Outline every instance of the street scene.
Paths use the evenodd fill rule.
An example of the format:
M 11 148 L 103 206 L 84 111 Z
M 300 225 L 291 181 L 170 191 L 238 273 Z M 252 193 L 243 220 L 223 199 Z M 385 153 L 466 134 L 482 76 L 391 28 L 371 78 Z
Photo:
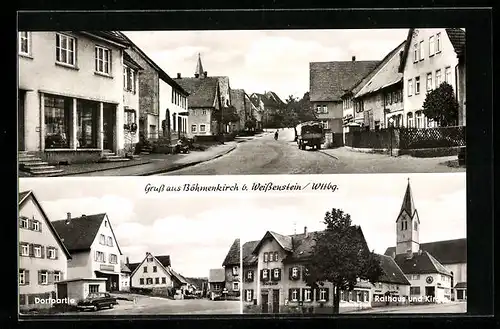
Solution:
M 242 229 L 243 313 L 254 314 L 277 313 L 281 314 L 396 313 L 466 313 L 467 297 L 467 250 L 465 198 L 465 174 L 425 174 L 408 176 L 392 175 L 337 176 L 338 190 L 334 196 L 318 194 L 282 196 L 272 195 L 250 197 L 254 210 L 249 208 L 246 216 L 254 218 Z M 373 193 L 375 186 L 379 193 Z
M 404 29 L 343 30 L 195 31 L 129 31 L 19 32 L 18 153 L 19 177 L 189 175 L 376 173 L 451 172 L 466 172 L 465 32 L 462 28 L 428 29 Z M 40 76 L 57 76 L 59 79 L 39 79 Z
M 94 179 L 84 181 L 72 178 L 21 179 L 19 197 L 19 310 L 20 314 L 57 314 L 80 315 L 122 314 L 239 314 L 241 310 L 240 262 L 233 259 L 239 252 L 239 241 L 217 229 L 227 217 L 215 219 L 214 215 L 218 210 L 217 199 L 199 197 L 154 199 L 137 196 L 145 189 L 143 185 L 135 185 L 122 178 L 115 179 L 107 178 L 99 184 Z M 233 229 L 233 234 L 238 235 L 238 229 Z

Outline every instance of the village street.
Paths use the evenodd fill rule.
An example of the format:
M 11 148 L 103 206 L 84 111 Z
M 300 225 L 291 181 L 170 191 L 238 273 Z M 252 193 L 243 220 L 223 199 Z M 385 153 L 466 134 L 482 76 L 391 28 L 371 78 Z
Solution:
M 96 312 L 91 311 L 69 312 L 63 315 L 88 315 L 92 316 L 99 315 L 136 315 L 141 314 L 158 315 L 177 314 L 175 315 L 194 314 L 240 314 L 240 301 L 214 301 L 206 299 L 195 299 L 173 300 L 165 298 L 136 295 L 129 296 L 135 298 L 135 302 L 126 300 L 118 300 L 118 305 L 111 309 L 103 309 Z

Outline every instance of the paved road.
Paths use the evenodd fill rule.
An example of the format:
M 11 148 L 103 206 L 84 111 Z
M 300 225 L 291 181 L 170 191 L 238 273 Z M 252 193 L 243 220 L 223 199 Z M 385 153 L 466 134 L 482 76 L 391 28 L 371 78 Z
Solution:
M 417 313 L 421 314 L 436 313 L 466 313 L 466 302 L 459 302 L 461 303 L 437 304 L 420 305 L 408 306 L 391 307 L 387 308 L 383 307 L 365 310 L 361 311 L 357 311 L 352 314 L 363 313 L 376 313 L 384 314 L 391 313 L 389 314 L 408 313 L 414 314 Z
M 206 299 L 173 300 L 157 297 L 149 297 L 141 296 L 136 299 L 136 303 L 129 301 L 119 300 L 119 304 L 112 309 L 103 309 L 96 312 L 90 311 L 63 313 L 69 315 L 79 315 L 84 316 L 89 315 L 93 316 L 98 315 L 131 315 L 144 314 L 163 315 L 174 314 L 178 315 L 191 314 L 240 314 L 240 301 L 213 301 Z
M 333 174 L 338 172 L 339 168 L 342 164 L 333 157 L 314 150 L 299 150 L 294 140 L 294 133 L 293 129 L 279 130 L 279 140 L 275 141 L 272 133 L 262 135 L 261 137 L 249 138 L 244 138 L 244 142 L 238 144 L 237 149 L 226 155 L 220 158 L 191 167 L 164 174 L 165 175 L 228 175 L 251 174 Z

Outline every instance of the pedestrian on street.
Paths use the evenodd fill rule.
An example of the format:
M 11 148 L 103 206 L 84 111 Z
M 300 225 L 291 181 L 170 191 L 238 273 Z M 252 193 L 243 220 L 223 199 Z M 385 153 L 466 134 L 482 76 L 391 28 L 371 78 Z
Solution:
M 278 138 L 278 131 L 277 129 L 274 135 L 274 139 L 277 140 Z

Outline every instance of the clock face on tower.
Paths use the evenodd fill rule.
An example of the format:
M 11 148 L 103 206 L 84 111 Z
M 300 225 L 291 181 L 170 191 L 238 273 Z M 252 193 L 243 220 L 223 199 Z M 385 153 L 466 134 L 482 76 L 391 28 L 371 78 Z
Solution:
M 433 277 L 431 276 L 427 276 L 426 278 L 426 282 L 429 284 L 431 284 L 433 281 Z

